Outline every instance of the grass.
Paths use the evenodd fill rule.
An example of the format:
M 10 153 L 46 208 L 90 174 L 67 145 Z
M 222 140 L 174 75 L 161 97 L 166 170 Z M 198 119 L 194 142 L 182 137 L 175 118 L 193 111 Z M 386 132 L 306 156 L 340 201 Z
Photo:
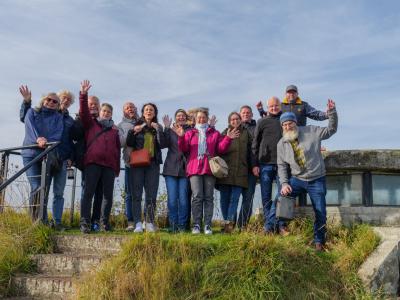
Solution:
M 359 266 L 378 244 L 379 240 L 368 225 L 358 225 L 348 228 L 341 226 L 328 226 L 328 252 L 317 253 L 308 245 L 312 237 L 312 222 L 308 219 L 300 219 L 290 223 L 292 235 L 284 238 L 272 236 L 264 236 L 255 232 L 259 226 L 253 224 L 251 232 L 229 235 L 215 234 L 211 236 L 193 236 L 189 234 L 170 234 L 162 233 L 154 234 L 132 235 L 132 239 L 124 247 L 121 253 L 103 264 L 95 274 L 91 274 L 80 284 L 79 297 L 83 299 L 373 299 L 364 289 L 356 273 Z
M 17 273 L 28 273 L 35 270 L 35 266 L 30 259 L 30 254 L 41 253 L 48 253 L 53 251 L 53 244 L 51 240 L 52 230 L 43 225 L 37 224 L 33 224 L 29 216 L 24 213 L 17 213 L 11 210 L 7 210 L 0 214 L 0 298 L 10 294 L 10 284 L 11 276 Z

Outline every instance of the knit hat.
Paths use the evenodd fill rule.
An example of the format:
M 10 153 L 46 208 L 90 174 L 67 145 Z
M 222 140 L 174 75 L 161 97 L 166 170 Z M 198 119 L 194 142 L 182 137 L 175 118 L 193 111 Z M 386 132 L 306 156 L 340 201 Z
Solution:
M 292 121 L 296 123 L 297 125 L 297 120 L 296 115 L 292 112 L 287 112 L 283 113 L 280 117 L 280 123 L 282 124 L 287 121 Z
M 175 116 L 179 113 L 184 113 L 187 118 L 187 112 L 183 109 L 179 109 L 175 112 L 174 116 L 177 117 Z

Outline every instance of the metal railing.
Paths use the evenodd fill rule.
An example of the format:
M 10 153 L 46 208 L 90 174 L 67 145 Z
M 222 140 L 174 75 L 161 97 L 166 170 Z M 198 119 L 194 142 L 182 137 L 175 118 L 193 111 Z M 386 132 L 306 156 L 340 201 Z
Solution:
M 38 148 L 38 144 L 0 149 L 0 153 L 1 157 L 0 162 L 0 213 L 3 212 L 5 205 L 5 195 L 6 187 L 13 182 L 35 164 L 42 160 L 41 171 L 41 181 L 40 188 L 35 191 L 31 196 L 36 200 L 30 204 L 30 211 L 33 219 L 43 219 L 44 213 L 44 208 L 46 193 L 46 182 L 47 160 L 47 154 L 56 148 L 61 142 L 51 142 L 46 144 L 46 149 L 39 154 L 22 168 L 8 179 L 10 155 L 22 155 L 18 150 Z

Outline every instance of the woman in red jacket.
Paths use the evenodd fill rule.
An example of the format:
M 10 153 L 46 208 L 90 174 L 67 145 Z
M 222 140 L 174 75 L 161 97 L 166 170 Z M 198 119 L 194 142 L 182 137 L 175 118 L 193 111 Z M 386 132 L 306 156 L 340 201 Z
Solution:
M 79 113 L 85 131 L 86 151 L 84 159 L 84 163 L 85 169 L 84 173 L 85 179 L 85 188 L 83 198 L 81 201 L 81 213 L 80 228 L 82 233 L 90 233 L 90 217 L 92 201 L 98 182 L 102 182 L 103 188 L 103 199 L 101 207 L 101 229 L 104 231 L 110 231 L 109 218 L 111 211 L 115 176 L 118 176 L 120 169 L 120 144 L 118 130 L 114 125 L 112 119 L 112 105 L 105 103 L 102 104 L 98 119 L 93 119 L 89 111 L 88 104 L 88 95 L 87 93 L 91 86 L 89 80 L 85 80 L 81 83 L 80 98 L 80 109 Z

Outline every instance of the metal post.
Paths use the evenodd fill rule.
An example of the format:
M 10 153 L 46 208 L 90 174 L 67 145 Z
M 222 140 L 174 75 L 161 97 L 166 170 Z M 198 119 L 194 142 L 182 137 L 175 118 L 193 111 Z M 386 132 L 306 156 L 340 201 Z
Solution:
M 5 180 L 6 180 L 8 174 L 9 154 L 10 153 L 6 152 L 1 156 L 0 168 L 1 172 L 0 177 L 0 184 Z M 4 188 L 0 193 L 0 212 L 1 214 L 4 210 L 5 200 L 5 194 L 6 190 Z
M 46 195 L 46 191 L 47 171 L 47 156 L 43 159 L 42 163 L 41 174 L 41 183 L 39 195 L 40 202 L 39 213 L 39 220 L 45 221 L 44 220 L 44 212 L 45 214 L 44 207 L 44 203 Z
M 72 228 L 74 216 L 74 206 L 75 198 L 76 182 L 77 172 L 77 168 L 74 168 L 74 175 L 72 187 L 71 199 L 70 220 L 70 225 Z

